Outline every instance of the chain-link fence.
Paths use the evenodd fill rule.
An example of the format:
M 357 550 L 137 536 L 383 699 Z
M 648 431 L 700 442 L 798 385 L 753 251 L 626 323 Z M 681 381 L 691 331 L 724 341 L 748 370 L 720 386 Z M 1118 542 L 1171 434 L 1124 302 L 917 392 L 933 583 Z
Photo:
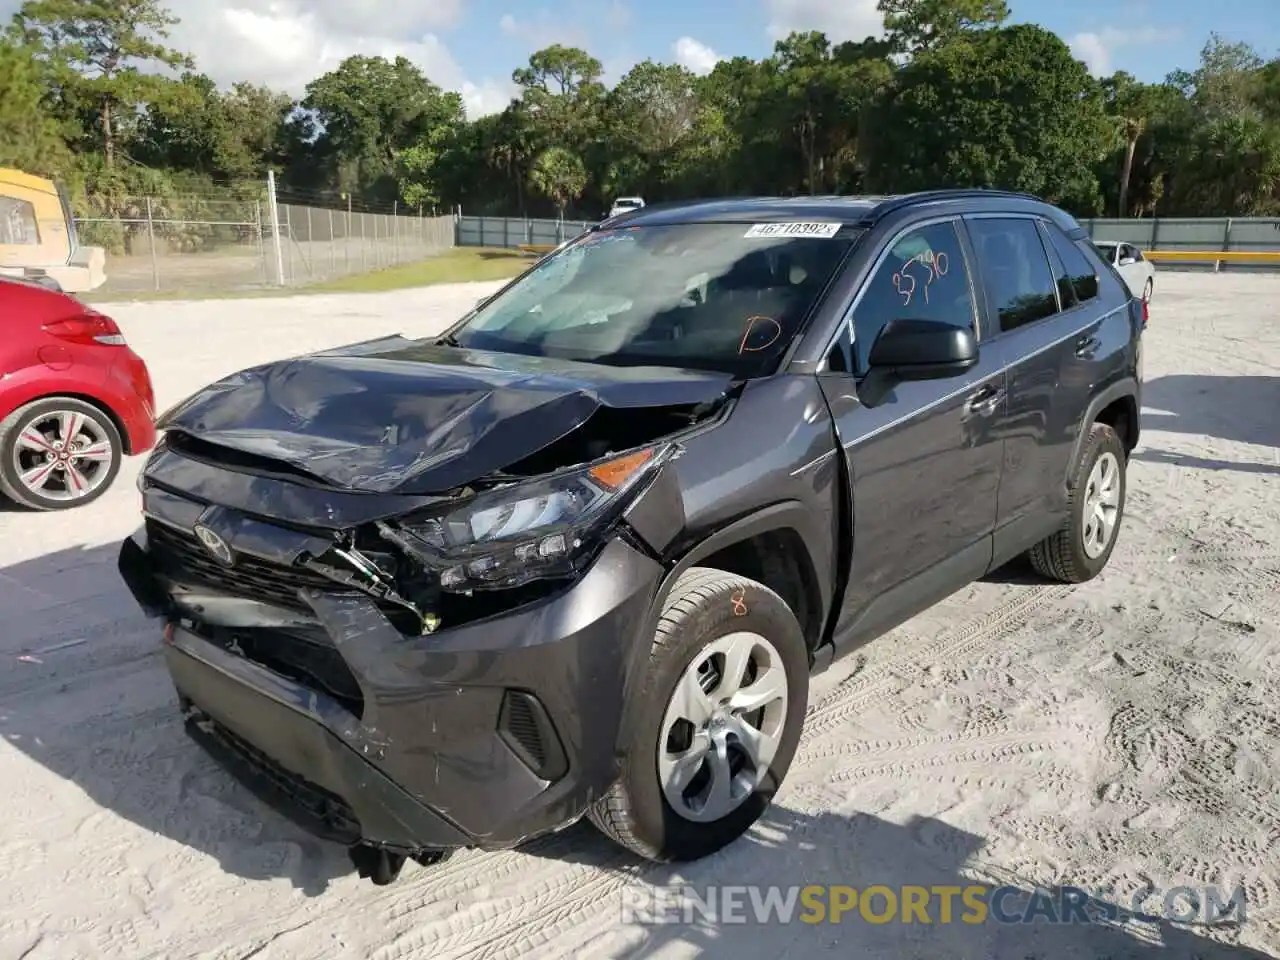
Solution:
M 303 284 L 331 277 L 371 271 L 402 263 L 422 260 L 455 245 L 455 221 L 452 216 L 436 217 L 367 213 L 283 204 L 278 204 L 281 247 L 279 262 L 271 264 L 270 276 L 278 282 L 282 271 L 284 284 Z M 266 245 L 270 256 L 275 257 L 274 245 L 269 239 Z M 264 230 L 269 237 L 271 226 L 268 222 Z
M 174 293 L 241 292 L 265 287 L 302 285 L 422 259 L 454 247 L 455 218 L 366 213 L 278 203 L 279 244 L 276 240 L 269 204 L 266 200 L 182 199 L 143 197 L 116 199 L 112 214 L 76 218 L 80 243 L 106 247 L 106 283 L 93 293 L 110 296 L 161 292 Z

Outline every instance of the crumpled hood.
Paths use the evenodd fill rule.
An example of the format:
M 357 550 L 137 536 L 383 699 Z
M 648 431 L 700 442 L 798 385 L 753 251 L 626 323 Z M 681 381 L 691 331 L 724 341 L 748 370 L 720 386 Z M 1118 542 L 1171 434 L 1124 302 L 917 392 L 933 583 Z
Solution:
M 283 463 L 335 486 L 374 493 L 425 493 L 446 491 L 518 462 L 579 427 L 600 407 L 652 407 L 690 405 L 717 400 L 731 384 L 730 375 L 657 367 L 629 368 L 466 350 L 395 336 L 247 369 L 211 384 L 165 414 L 157 425 L 164 431 L 181 431 L 203 442 Z

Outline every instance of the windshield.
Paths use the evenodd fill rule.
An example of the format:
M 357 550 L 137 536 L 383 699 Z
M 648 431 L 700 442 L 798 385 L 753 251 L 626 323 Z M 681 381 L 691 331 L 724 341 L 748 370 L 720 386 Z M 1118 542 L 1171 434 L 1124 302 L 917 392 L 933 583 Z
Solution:
M 806 320 L 859 233 L 834 223 L 804 224 L 704 223 L 623 228 L 593 232 L 539 263 L 503 293 L 486 303 L 453 333 L 452 343 L 477 349 L 626 365 L 659 365 L 715 370 L 749 378 L 770 372 Z
M 1104 259 L 1109 261 L 1114 259 L 1117 248 L 1116 244 L 1110 243 L 1102 243 L 1094 242 L 1094 247 Z

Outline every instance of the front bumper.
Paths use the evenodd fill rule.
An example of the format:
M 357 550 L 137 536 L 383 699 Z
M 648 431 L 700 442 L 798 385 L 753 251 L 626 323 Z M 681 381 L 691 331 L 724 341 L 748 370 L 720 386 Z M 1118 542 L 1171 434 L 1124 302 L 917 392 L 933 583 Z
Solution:
M 173 582 L 157 564 L 144 534 L 123 542 L 118 570 L 146 613 L 165 619 L 165 657 L 192 735 L 265 800 L 321 836 L 350 844 L 362 842 L 409 854 L 466 847 L 504 848 L 575 821 L 616 777 L 616 750 L 629 678 L 663 572 L 661 565 L 619 540 L 611 541 L 585 575 L 564 593 L 514 611 L 420 637 L 406 637 L 365 595 L 299 590 L 312 616 L 283 616 L 264 605 Z M 237 633 L 254 633 L 254 648 L 308 642 L 325 649 L 360 690 L 357 702 L 337 696 L 318 684 L 244 655 Z

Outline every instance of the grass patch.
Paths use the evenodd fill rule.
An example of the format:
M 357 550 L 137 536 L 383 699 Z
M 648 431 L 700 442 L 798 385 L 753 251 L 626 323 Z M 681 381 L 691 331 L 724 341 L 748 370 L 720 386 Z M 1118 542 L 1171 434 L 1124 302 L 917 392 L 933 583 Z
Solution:
M 456 248 L 438 256 L 409 264 L 403 264 L 371 272 L 332 279 L 308 286 L 305 292 L 335 292 L 356 293 L 379 292 L 448 283 L 493 281 L 512 277 L 531 266 L 532 259 L 514 250 L 479 248 Z
M 456 248 L 430 258 L 368 272 L 333 278 L 306 285 L 279 287 L 275 286 L 234 289 L 180 288 L 157 291 L 96 291 L 81 295 L 80 299 L 90 303 L 171 301 L 178 300 L 250 299 L 328 293 L 364 293 L 385 292 L 448 283 L 484 282 L 511 278 L 529 267 L 535 260 L 519 251 L 499 248 Z

